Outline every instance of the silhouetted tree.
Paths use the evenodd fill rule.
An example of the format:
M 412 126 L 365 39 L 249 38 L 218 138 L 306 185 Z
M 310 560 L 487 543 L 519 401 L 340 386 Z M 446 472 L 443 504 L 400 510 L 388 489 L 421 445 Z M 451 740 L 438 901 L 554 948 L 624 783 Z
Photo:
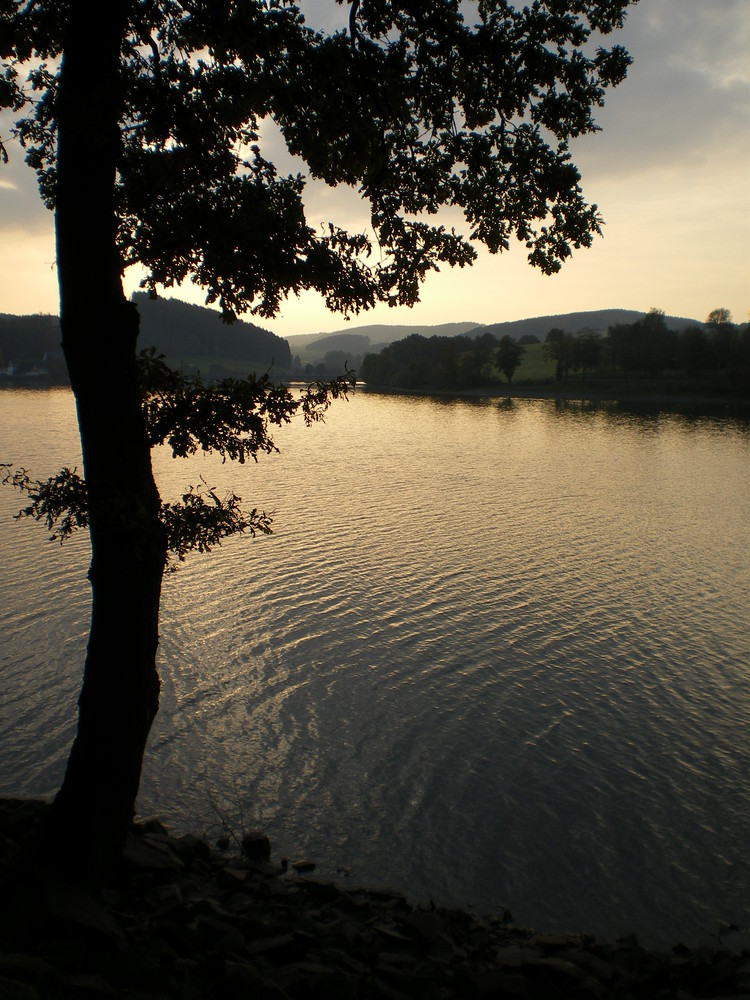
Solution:
M 512 377 L 520 364 L 524 353 L 524 347 L 519 343 L 507 335 L 504 335 L 500 341 L 496 356 L 496 363 L 499 370 L 504 374 L 507 379 L 509 384 L 512 384 Z
M 649 312 L 637 325 L 642 332 L 641 341 L 643 355 L 641 365 L 645 370 L 654 375 L 667 369 L 676 368 L 678 353 L 678 341 L 676 333 L 668 328 L 663 310 L 652 308 Z
M 711 365 L 712 356 L 711 347 L 706 331 L 694 325 L 682 331 L 679 338 L 680 348 L 680 364 L 685 373 L 694 377 L 703 375 Z
M 492 362 L 493 349 L 496 345 L 496 340 L 491 334 L 486 333 L 475 338 L 473 344 L 459 357 L 457 378 L 459 386 L 466 388 L 476 388 L 487 383 L 490 379 L 490 370 Z
M 731 313 L 727 308 L 718 308 L 711 311 L 705 322 L 709 332 L 709 337 L 715 366 L 717 370 L 722 371 L 736 369 L 740 362 L 741 352 L 739 329 L 733 324 Z
M 580 370 L 584 381 L 587 372 L 594 372 L 600 367 L 603 347 L 602 339 L 596 331 L 590 330 L 583 330 L 575 337 L 571 346 L 571 366 L 576 370 Z
M 646 316 L 632 324 L 626 325 L 617 325 L 609 328 L 608 341 L 614 365 L 629 373 L 642 372 L 655 375 L 666 369 L 678 367 L 679 347 L 677 333 L 668 329 L 663 311 L 658 309 L 651 309 Z
M 377 304 L 412 305 L 426 275 L 443 264 L 465 266 L 477 256 L 472 241 L 482 241 L 492 253 L 506 249 L 513 235 L 525 243 L 531 264 L 550 274 L 601 231 L 598 209 L 584 201 L 568 140 L 591 131 L 606 88 L 623 80 L 630 59 L 621 47 L 593 48 L 589 35 L 621 26 L 629 0 L 584 0 L 517 8 L 500 0 L 479 5 L 479 24 L 465 24 L 459 0 L 427 5 L 398 5 L 386 0 L 350 3 L 349 29 L 330 34 L 307 27 L 297 6 L 284 0 L 124 0 L 29 3 L 25 0 L 0 0 L 0 105 L 25 114 L 18 127 L 46 204 L 55 211 L 63 348 L 76 400 L 84 463 L 88 523 L 92 546 L 92 616 L 76 736 L 62 787 L 54 803 L 48 850 L 84 878 L 97 879 L 122 847 L 138 787 L 144 746 L 158 705 L 157 647 L 160 592 L 169 535 L 150 463 L 152 439 L 137 361 L 138 309 L 123 296 L 122 272 L 137 263 L 148 291 L 196 281 L 229 319 L 248 310 L 261 317 L 274 316 L 288 292 L 319 290 L 329 307 L 349 315 Z M 348 233 L 332 223 L 316 229 L 305 218 L 302 175 L 281 176 L 260 150 L 260 121 L 273 119 L 289 151 L 327 185 L 352 185 L 369 201 L 377 254 L 368 236 Z M 471 238 L 428 221 L 443 204 L 463 210 Z M 165 407 L 199 437 L 202 412 Z
M 544 357 L 556 362 L 556 380 L 561 381 L 567 381 L 568 372 L 571 365 L 573 349 L 573 336 L 559 328 L 551 328 L 546 337 L 543 348 Z
M 429 338 L 415 334 L 385 346 L 379 354 L 369 353 L 362 361 L 361 374 L 364 381 L 372 385 L 417 389 L 431 388 L 450 389 L 477 387 L 487 383 L 491 379 L 490 367 L 496 342 L 492 335 L 486 334 L 472 341 L 465 335 L 451 337 L 433 336 Z
M 706 320 L 706 325 L 710 327 L 718 327 L 727 325 L 731 325 L 732 321 L 731 311 L 724 307 L 719 307 L 710 312 Z
M 444 389 L 457 387 L 459 383 L 459 365 L 461 356 L 467 343 L 465 338 L 434 337 L 430 339 L 434 341 L 434 351 L 432 359 L 432 370 L 433 385 Z

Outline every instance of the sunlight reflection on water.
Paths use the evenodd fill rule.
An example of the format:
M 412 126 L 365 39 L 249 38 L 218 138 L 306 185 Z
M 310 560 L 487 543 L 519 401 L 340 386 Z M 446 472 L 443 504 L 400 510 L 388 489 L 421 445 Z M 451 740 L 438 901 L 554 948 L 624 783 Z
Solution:
M 735 421 L 631 416 L 528 400 L 502 410 L 493 404 L 359 395 L 333 410 L 324 427 L 285 427 L 277 439 L 283 453 L 239 469 L 196 458 L 187 469 L 161 452 L 154 461 L 166 499 L 203 474 L 212 487 L 230 488 L 276 513 L 276 535 L 251 542 L 235 539 L 211 558 L 193 558 L 164 584 L 161 652 L 162 706 L 150 744 L 140 803 L 143 812 L 158 811 L 176 828 L 217 830 L 215 806 L 234 823 L 263 823 L 282 853 L 311 855 L 326 878 L 345 864 L 359 881 L 396 883 L 415 897 L 490 909 L 507 903 L 517 920 L 545 929 L 585 928 L 606 936 L 638 928 L 641 939 L 663 944 L 712 932 L 720 918 L 748 923 L 750 870 L 745 841 L 750 822 L 750 564 L 750 432 Z M 30 525 L 15 525 L 0 521 L 4 693 L 0 717 L 0 790 L 50 794 L 59 780 L 72 730 L 88 617 L 85 538 L 61 552 Z M 12 427 L 13 458 L 44 474 L 77 458 L 71 396 L 0 394 L 0 427 Z M 15 499 L 1 491 L 2 512 L 13 510 Z

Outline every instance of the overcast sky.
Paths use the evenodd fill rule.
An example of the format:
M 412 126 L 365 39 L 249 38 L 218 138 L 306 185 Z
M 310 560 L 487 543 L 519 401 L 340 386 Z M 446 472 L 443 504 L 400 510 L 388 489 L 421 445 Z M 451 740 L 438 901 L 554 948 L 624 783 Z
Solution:
M 546 314 L 614 307 L 644 310 L 657 306 L 669 314 L 702 319 L 716 306 L 729 307 L 736 321 L 747 321 L 750 301 L 750 0 L 641 0 L 629 13 L 625 29 L 618 37 L 635 59 L 626 82 L 610 93 L 597 119 L 604 131 L 578 141 L 572 148 L 586 198 L 598 204 L 607 225 L 592 249 L 579 251 L 557 276 L 545 277 L 528 266 L 522 246 L 496 257 L 483 252 L 474 268 L 434 274 L 423 289 L 422 302 L 410 310 L 381 307 L 351 320 L 351 326 L 375 322 L 431 324 L 467 320 L 490 323 Z M 58 312 L 53 219 L 39 201 L 35 178 L 16 149 L 11 151 L 11 164 L 0 167 L 0 313 Z M 277 320 L 260 323 L 282 335 L 339 329 L 345 325 L 341 317 L 328 313 L 317 295 L 288 300 Z M 328 215 L 336 222 L 362 230 L 368 222 L 352 192 L 323 191 L 309 200 L 311 225 Z M 302 0 L 301 7 L 315 23 L 342 13 L 330 0 Z M 180 294 L 191 301 L 203 301 L 192 288 Z M 128 293 L 138 285 L 135 274 L 125 279 Z

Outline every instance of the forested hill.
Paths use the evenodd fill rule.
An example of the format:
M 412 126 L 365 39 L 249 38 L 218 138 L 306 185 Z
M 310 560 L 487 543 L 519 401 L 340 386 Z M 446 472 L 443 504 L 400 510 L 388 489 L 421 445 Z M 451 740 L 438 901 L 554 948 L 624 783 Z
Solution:
M 291 366 L 291 352 L 286 340 L 251 323 L 240 321 L 226 325 L 215 310 L 168 298 L 152 300 L 144 293 L 137 293 L 133 296 L 141 316 L 140 347 L 155 347 L 172 365 L 198 369 L 211 378 L 227 374 L 246 375 L 251 371 L 261 373 L 271 369 L 272 373 L 287 373 Z M 20 315 L 0 314 L 0 371 L 12 364 L 20 373 L 33 366 L 42 367 L 52 381 L 67 381 L 61 345 L 59 317 L 50 315 Z
M 39 314 L 27 315 L 0 314 L 0 366 L 4 367 L 11 361 L 26 361 L 41 362 L 47 356 L 62 359 L 60 323 L 57 316 Z
M 286 340 L 249 322 L 238 320 L 231 324 L 224 323 L 218 311 L 173 299 L 161 298 L 153 300 L 145 293 L 136 293 L 133 297 L 141 316 L 141 328 L 140 343 L 142 347 L 154 346 L 171 364 L 181 366 L 193 365 L 210 375 L 210 366 L 222 366 L 234 369 L 239 365 L 245 368 L 243 375 L 254 369 L 258 374 L 269 369 L 276 371 L 289 369 L 291 365 L 291 352 Z
M 583 330 L 594 331 L 604 335 L 611 326 L 631 324 L 643 318 L 646 312 L 624 309 L 604 309 L 543 316 L 484 325 L 470 322 L 461 322 L 432 325 L 410 325 L 384 324 L 353 326 L 347 329 L 315 334 L 292 335 L 288 338 L 292 351 L 304 363 L 316 363 L 324 360 L 327 354 L 336 355 L 338 365 L 343 364 L 343 357 L 356 368 L 360 367 L 362 358 L 368 353 L 377 353 L 386 345 L 417 335 L 424 337 L 451 337 L 466 335 L 473 338 L 488 332 L 498 340 L 507 335 L 514 340 L 532 336 L 543 342 L 550 329 L 556 328 L 575 335 Z M 694 319 L 669 316 L 664 316 L 668 329 L 680 330 L 700 323 Z
M 329 350 L 357 351 L 379 349 L 387 344 L 413 335 L 430 336 L 455 336 L 467 333 L 478 326 L 477 322 L 466 321 L 434 325 L 400 324 L 369 324 L 322 333 L 293 335 L 288 337 L 292 350 L 304 357 L 308 353 L 320 358 Z
M 612 326 L 631 324 L 643 318 L 647 313 L 626 309 L 606 309 L 544 316 L 480 326 L 470 332 L 471 337 L 488 332 L 499 340 L 506 335 L 516 340 L 526 336 L 535 336 L 541 341 L 545 340 L 547 333 L 553 328 L 559 329 L 566 333 L 576 334 L 584 330 L 596 332 L 603 334 Z M 680 330 L 696 325 L 701 326 L 701 322 L 691 318 L 664 316 L 667 329 Z

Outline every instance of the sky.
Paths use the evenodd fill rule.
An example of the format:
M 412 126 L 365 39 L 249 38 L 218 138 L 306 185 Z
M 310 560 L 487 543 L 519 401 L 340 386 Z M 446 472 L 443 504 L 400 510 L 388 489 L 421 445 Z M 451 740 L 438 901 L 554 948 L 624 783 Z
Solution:
M 574 141 L 572 149 L 586 199 L 598 205 L 605 221 L 604 234 L 591 249 L 576 252 L 559 273 L 548 278 L 529 266 L 521 244 L 498 256 L 482 252 L 472 269 L 444 269 L 427 280 L 420 303 L 411 309 L 380 306 L 347 322 L 329 311 L 314 292 L 288 299 L 275 319 L 258 323 L 282 336 L 328 331 L 372 323 L 431 324 L 466 321 L 489 324 L 542 315 L 609 308 L 663 309 L 667 314 L 703 320 L 714 307 L 729 308 L 736 322 L 746 322 L 750 308 L 750 59 L 750 2 L 746 0 L 641 0 L 629 10 L 625 29 L 610 37 L 628 48 L 635 61 L 624 84 L 608 93 L 596 118 L 603 131 Z M 35 175 L 24 163 L 21 151 L 10 147 L 11 163 L 0 167 L 0 313 L 58 313 L 53 217 L 39 201 Z M 307 218 L 312 225 L 328 219 L 360 231 L 367 227 L 368 213 L 353 191 L 310 188 Z M 316 26 L 340 21 L 343 11 L 330 0 L 302 0 L 301 9 Z M 172 294 L 202 304 L 202 294 L 191 286 Z M 128 294 L 138 287 L 138 274 L 128 273 L 125 283 Z

